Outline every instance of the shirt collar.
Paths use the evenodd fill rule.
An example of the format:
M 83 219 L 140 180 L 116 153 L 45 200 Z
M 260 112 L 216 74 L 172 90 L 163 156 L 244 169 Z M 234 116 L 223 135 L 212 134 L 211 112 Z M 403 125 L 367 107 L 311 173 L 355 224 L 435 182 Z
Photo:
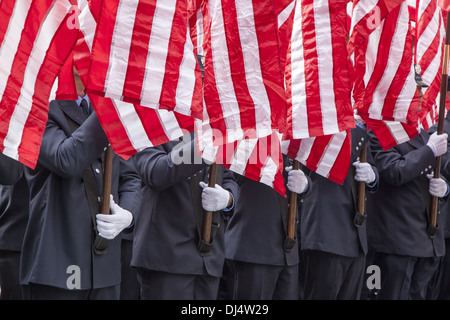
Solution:
M 90 101 L 88 96 L 87 94 L 83 97 L 78 96 L 77 102 L 76 100 L 78 106 L 80 106 L 82 100 L 85 99 L 88 104 L 88 106 L 90 105 Z

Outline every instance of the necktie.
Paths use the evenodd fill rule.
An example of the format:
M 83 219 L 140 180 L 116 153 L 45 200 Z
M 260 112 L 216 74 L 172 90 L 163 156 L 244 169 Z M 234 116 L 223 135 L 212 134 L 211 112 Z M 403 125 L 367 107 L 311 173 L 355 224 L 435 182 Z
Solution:
M 87 101 L 84 99 L 82 99 L 80 106 L 82 107 L 83 113 L 87 119 L 87 116 L 88 118 L 90 114 L 89 110 L 89 107 Z

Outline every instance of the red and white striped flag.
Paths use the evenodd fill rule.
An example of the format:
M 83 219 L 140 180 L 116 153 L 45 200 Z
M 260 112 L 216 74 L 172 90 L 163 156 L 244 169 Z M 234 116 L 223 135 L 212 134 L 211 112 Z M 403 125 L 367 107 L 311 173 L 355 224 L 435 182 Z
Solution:
M 167 142 L 178 138 L 189 132 L 194 131 L 194 118 L 171 111 L 146 107 L 113 99 L 92 95 L 89 96 L 101 124 L 115 153 L 125 159 L 146 148 L 160 145 Z
M 0 2 L 0 140 L 0 152 L 32 168 L 36 166 L 43 134 L 48 117 L 48 106 L 50 94 L 57 75 L 70 53 L 75 43 L 79 31 L 70 24 L 71 10 L 76 3 L 66 0 L 16 0 Z
M 201 74 L 196 58 L 193 53 L 193 46 L 188 35 L 187 10 L 187 2 L 172 0 L 134 0 L 130 1 L 120 0 L 111 0 L 101 2 L 99 19 L 92 49 L 91 62 L 86 92 L 157 109 L 164 109 L 198 117 L 202 115 Z
M 280 136 L 277 130 L 270 129 L 272 125 L 268 119 L 266 127 L 262 126 L 252 129 L 253 123 L 247 122 L 244 128 L 239 127 L 242 123 L 231 123 L 225 118 L 223 123 L 217 118 L 211 121 L 210 117 L 215 117 L 213 104 L 205 103 L 203 121 L 197 120 L 196 125 L 198 148 L 203 158 L 223 165 L 232 171 L 269 186 L 284 196 L 286 191 L 283 175 L 283 157 L 281 153 Z M 247 21 L 233 21 L 233 19 L 242 20 L 239 14 L 250 12 L 249 8 L 242 7 L 234 9 L 236 17 L 228 17 L 230 21 L 250 30 L 241 33 L 240 39 L 223 39 L 217 29 L 210 38 L 208 34 L 215 24 L 220 22 L 220 17 L 215 17 L 213 22 L 209 13 L 210 6 L 215 3 L 211 1 L 190 2 L 190 19 L 192 36 L 196 53 L 218 57 L 222 55 L 228 55 L 224 64 L 229 70 L 222 70 L 218 68 L 205 72 L 205 83 L 209 81 L 217 86 L 210 91 L 216 94 L 217 100 L 230 101 L 234 105 L 245 106 L 245 101 L 253 101 L 259 89 L 262 96 L 259 100 L 254 101 L 260 103 L 252 105 L 252 110 L 240 110 L 236 108 L 231 113 L 243 112 L 239 120 L 245 120 L 244 114 L 251 114 L 251 119 L 257 119 L 260 114 L 265 114 L 264 119 L 270 118 L 269 112 L 279 112 L 276 116 L 285 116 L 285 109 L 278 110 L 269 104 L 264 110 L 258 110 L 268 98 L 264 86 L 266 82 L 270 82 L 268 75 L 264 76 L 258 65 L 251 64 L 241 71 L 234 68 L 235 72 L 246 72 L 245 76 L 251 78 L 253 73 L 258 78 L 251 81 L 230 76 L 232 65 L 227 65 L 234 59 L 241 59 L 241 64 L 248 62 L 251 52 L 245 52 L 241 58 L 236 51 L 220 52 L 219 48 L 212 48 L 213 43 L 221 44 L 225 47 L 224 42 L 235 43 L 243 40 L 247 37 L 255 41 L 253 32 L 262 26 L 251 27 Z M 279 61 L 280 70 L 284 72 L 287 45 L 289 41 L 293 18 L 295 0 L 283 0 L 274 3 L 274 9 L 279 40 L 268 44 L 275 50 L 274 45 L 278 46 L 278 56 L 272 61 Z M 236 87 L 241 87 L 240 101 L 236 90 L 236 97 L 227 97 L 224 90 L 233 91 L 233 87 L 225 88 L 226 82 L 214 84 L 215 79 L 207 78 L 208 74 L 214 77 L 217 69 L 217 76 L 231 77 L 227 82 Z M 261 51 L 259 64 L 263 64 L 263 58 L 267 57 L 268 52 Z M 232 25 L 224 27 L 226 31 L 232 38 Z M 205 100 L 210 102 L 213 97 L 209 97 L 206 89 L 205 94 Z M 219 110 L 220 117 L 225 117 L 225 113 Z M 228 104 L 222 103 L 222 107 L 225 111 Z M 252 13 L 261 15 L 260 20 L 263 15 L 260 11 Z M 209 61 L 205 59 L 206 69 Z M 280 94 L 276 99 L 282 99 Z M 266 135 L 268 129 L 271 133 Z M 244 97 L 242 93 L 249 95 Z M 254 46 L 260 45 L 256 42 Z M 255 19 L 255 24 L 259 21 Z
M 385 151 L 397 145 L 408 141 L 412 139 L 419 134 L 419 125 L 415 126 L 397 121 L 376 120 L 365 117 L 361 117 L 366 123 L 367 127 L 371 129 L 379 141 L 381 146 Z
M 167 110 L 151 108 L 110 98 L 106 98 L 95 94 L 88 94 L 101 124 L 115 153 L 126 159 L 145 148 L 159 145 L 178 138 L 194 130 L 194 118 Z M 101 0 L 79 0 L 79 9 L 78 20 L 80 31 L 80 35 L 74 50 L 74 65 L 84 85 L 87 83 L 91 52 L 100 9 Z
M 417 0 L 416 15 L 417 13 L 416 30 L 417 35 L 416 38 L 415 61 L 420 67 L 423 81 L 430 87 L 423 88 L 422 108 L 424 113 L 432 112 L 435 104 L 439 105 L 440 95 L 440 89 L 442 70 L 442 60 L 445 38 L 445 25 L 442 10 L 438 5 L 437 0 Z
M 288 106 L 288 134 L 294 139 L 299 139 L 332 134 L 344 131 L 355 126 L 351 101 L 350 61 L 347 54 L 347 0 L 331 1 L 321 1 L 303 0 L 296 2 L 293 26 L 287 57 L 285 78 Z
M 356 48 L 363 44 L 369 35 L 377 28 L 384 19 L 388 13 L 405 1 L 403 0 L 353 0 L 353 7 L 351 11 L 351 22 L 350 35 L 348 45 L 349 54 L 352 54 Z
M 389 13 L 376 29 L 375 28 L 367 39 L 367 43 L 358 47 L 355 52 L 355 85 L 354 90 L 355 106 L 359 115 L 373 119 L 404 122 L 413 125 L 417 125 L 418 117 L 417 111 L 419 100 L 414 74 L 412 38 L 410 30 L 408 7 L 406 1 Z
M 49 100 L 77 100 L 78 96 L 76 88 L 74 79 L 73 64 L 73 51 L 67 59 L 65 63 L 61 69 L 56 79 L 51 92 Z
M 215 132 L 220 133 L 214 143 L 218 145 L 239 140 L 250 133 L 255 137 L 263 137 L 271 134 L 273 129 L 284 130 L 286 118 L 286 106 L 283 70 L 280 61 L 279 49 L 281 44 L 278 33 L 277 13 L 281 10 L 283 2 L 275 5 L 273 1 L 266 0 L 260 1 L 232 1 L 206 0 L 204 1 L 190 1 L 189 7 L 190 24 L 194 34 L 193 38 L 198 53 L 202 53 L 205 59 L 204 80 L 204 97 L 207 117 L 202 119 Z
M 351 129 L 334 134 L 295 140 L 285 140 L 281 141 L 282 149 L 282 153 L 293 159 L 298 161 L 316 173 L 338 184 L 343 184 L 349 170 L 351 155 Z
M 281 134 L 273 130 L 272 134 L 264 137 L 258 138 L 247 137 L 243 139 L 229 143 L 223 144 L 215 147 L 212 142 L 206 143 L 208 145 L 199 151 L 201 155 L 205 160 L 222 165 L 232 171 L 255 181 L 258 181 L 269 186 L 282 195 L 286 197 L 285 181 L 283 175 L 283 161 L 280 142 Z M 197 136 L 197 144 L 205 146 L 205 141 L 200 141 Z

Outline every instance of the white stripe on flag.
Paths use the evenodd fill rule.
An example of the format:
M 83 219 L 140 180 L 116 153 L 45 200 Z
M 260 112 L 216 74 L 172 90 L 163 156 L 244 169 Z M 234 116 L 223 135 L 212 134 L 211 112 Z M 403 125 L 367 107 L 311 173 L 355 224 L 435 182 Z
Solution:
M 373 102 L 370 108 L 370 114 L 372 119 L 380 118 L 383 110 L 385 98 L 389 89 L 389 86 L 380 86 L 379 84 L 384 84 L 388 83 L 391 84 L 398 70 L 398 68 L 403 57 L 406 37 L 409 27 L 409 14 L 406 6 L 401 6 L 401 8 L 395 29 L 396 30 L 390 44 L 389 57 L 385 70 L 382 77 L 373 95 Z
M 316 35 L 320 33 L 320 36 L 316 37 L 316 42 L 318 63 L 320 99 L 321 99 L 321 106 L 326 108 L 326 112 L 322 112 L 323 128 L 324 135 L 335 133 L 340 131 L 337 121 L 337 112 L 334 97 L 335 97 L 333 73 L 331 71 L 333 68 L 333 56 L 330 19 L 330 13 L 328 9 L 328 0 L 322 1 L 314 1 L 314 10 L 316 29 Z M 329 30 L 329 32 L 323 32 L 323 30 Z
M 153 104 L 159 101 L 162 90 L 162 84 L 164 79 L 166 66 L 155 65 L 155 61 L 165 61 L 164 57 L 167 57 L 170 37 L 166 34 L 170 34 L 177 1 L 175 0 L 166 0 L 164 1 L 157 1 L 157 6 L 153 18 L 151 34 L 149 44 L 145 77 L 143 83 L 141 98 L 144 104 L 150 103 Z
M 401 144 L 402 143 L 410 140 L 409 136 L 400 122 L 394 121 L 384 121 L 385 124 L 389 130 L 389 131 L 396 142 L 397 144 Z
M 173 140 L 178 138 L 186 134 L 180 127 L 178 121 L 173 112 L 169 112 L 169 111 L 162 109 L 158 109 L 160 110 L 155 110 L 158 115 L 158 117 L 166 135 L 169 139 L 169 140 Z
M 135 150 L 140 151 L 144 149 L 149 146 L 149 141 L 148 136 L 136 111 L 133 104 L 128 103 L 117 100 L 109 99 L 111 100 L 123 126 L 124 129 L 127 133 L 130 142 Z
M 329 173 L 337 159 L 347 135 L 347 131 L 343 131 L 333 135 L 323 153 L 323 155 L 318 164 L 316 172 L 321 175 L 328 177 Z
M 4 143 L 4 154 L 14 158 L 18 160 L 18 148 L 21 143 L 23 131 L 33 104 L 33 97 L 36 80 L 40 69 L 46 57 L 46 53 L 49 46 L 62 21 L 65 17 L 71 7 L 69 1 L 62 0 L 53 2 L 41 26 L 36 38 L 25 70 L 23 83 L 21 93 L 16 106 L 12 115 L 8 131 Z M 34 91 L 27 91 L 30 89 Z
M 191 115 L 191 105 L 184 103 L 188 101 L 192 101 L 193 97 L 196 80 L 195 73 L 195 66 L 198 60 L 194 59 L 183 59 L 180 66 L 180 70 L 186 70 L 186 72 L 179 72 L 179 78 L 177 84 L 176 94 L 177 102 L 175 107 L 173 111 L 186 115 Z M 192 54 L 194 49 L 190 36 L 188 27 L 187 29 L 186 39 L 183 56 L 186 57 L 187 55 Z M 190 70 L 193 72 L 188 72 Z
M 259 139 L 244 139 L 239 141 L 230 163 L 230 170 L 242 175 L 244 174 L 250 157 Z M 226 153 L 228 150 L 232 148 L 227 148 Z
M 109 61 L 109 67 L 105 82 L 105 92 L 107 96 L 117 99 L 120 99 L 122 94 L 128 65 L 122 61 L 128 61 L 133 31 L 134 20 L 139 2 L 139 0 L 130 0 L 125 4 L 123 0 L 119 3 L 116 17 Z
M 305 78 L 303 52 L 303 42 L 300 40 L 303 38 L 302 29 L 302 23 L 301 6 L 297 5 L 295 11 L 295 17 L 291 39 L 291 75 L 292 79 L 291 84 L 292 98 L 292 117 L 296 121 L 292 120 L 293 134 L 294 137 L 305 137 L 309 136 L 308 123 L 308 116 L 306 98 Z
M 239 35 L 242 48 L 246 79 L 250 95 L 255 105 L 255 109 L 256 133 L 258 137 L 263 137 L 272 134 L 271 121 L 271 108 L 267 93 L 263 88 L 265 87 L 262 80 L 261 63 L 259 55 L 259 45 L 255 34 L 257 34 L 254 19 L 252 1 L 243 1 L 236 6 Z
M 296 1 L 292 1 L 278 16 L 278 28 L 279 28 L 283 25 L 290 15 L 294 8 L 295 4 Z
M 6 32 L 2 43 L 0 47 L 0 60 L 1 62 L 0 67 L 5 74 L 10 74 L 11 70 L 18 48 L 21 38 L 21 33 L 24 28 L 27 15 L 31 5 L 32 1 L 26 0 L 17 0 L 11 17 L 10 18 L 10 23 Z M 8 81 L 8 77 L 0 77 L 0 101 L 1 101 Z
M 261 168 L 261 173 L 260 182 L 272 187 L 273 187 L 273 182 L 276 174 L 278 170 L 278 167 L 271 157 L 267 157 L 262 169 Z
M 94 39 L 95 31 L 97 24 L 90 10 L 89 4 L 87 0 L 79 0 L 79 8 L 81 12 L 79 13 L 80 31 L 84 34 L 84 39 L 90 51 L 92 51 L 92 47 Z
M 218 56 L 224 58 L 213 60 L 213 67 L 216 81 L 216 85 L 218 92 L 224 119 L 227 128 L 241 128 L 241 124 L 239 116 L 240 112 L 236 98 L 233 82 L 231 78 L 231 71 L 224 27 L 224 23 L 222 14 L 217 14 L 216 11 L 222 12 L 221 1 L 215 1 L 216 7 L 210 8 L 212 9 L 211 16 L 215 18 L 211 22 L 211 47 L 212 57 Z M 230 132 L 231 135 L 234 132 Z

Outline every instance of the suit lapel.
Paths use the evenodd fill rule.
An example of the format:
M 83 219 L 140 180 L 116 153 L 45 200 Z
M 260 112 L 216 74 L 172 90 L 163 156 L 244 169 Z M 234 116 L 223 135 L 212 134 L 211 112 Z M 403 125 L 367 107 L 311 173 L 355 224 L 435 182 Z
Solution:
M 426 132 L 424 130 L 420 130 L 422 131 L 414 138 L 408 141 L 407 143 L 414 147 L 416 149 L 417 149 L 423 146 L 426 141 L 428 140 L 426 136 Z
M 78 124 L 81 125 L 85 120 L 86 119 L 80 108 L 77 104 L 76 101 L 68 100 L 61 100 L 60 102 L 61 110 L 71 119 Z

